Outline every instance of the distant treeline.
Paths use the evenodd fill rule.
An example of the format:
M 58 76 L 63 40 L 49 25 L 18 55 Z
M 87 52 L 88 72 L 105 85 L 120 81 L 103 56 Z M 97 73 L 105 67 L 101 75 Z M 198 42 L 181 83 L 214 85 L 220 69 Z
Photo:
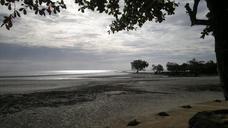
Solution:
M 153 63 L 152 67 L 152 71 L 153 70 L 155 74 L 162 74 L 176 76 L 191 76 L 208 75 L 217 75 L 217 64 L 213 61 L 212 60 L 208 61 L 204 61 L 193 59 L 181 64 L 179 64 L 175 62 L 167 62 L 166 66 L 167 70 L 168 71 L 164 71 L 164 69 L 162 65 L 161 64 L 155 65 Z M 144 60 L 142 60 L 138 59 L 140 60 L 135 60 L 132 62 L 131 63 L 132 70 L 136 70 L 136 74 L 137 73 L 142 70 L 146 70 L 144 69 L 149 66 L 149 63 Z
M 195 76 L 202 75 L 213 75 L 217 74 L 217 64 L 213 61 L 211 60 L 206 62 L 204 61 L 199 61 L 195 59 L 193 59 L 185 63 L 179 64 L 178 64 L 174 62 L 168 62 L 166 65 L 168 72 L 164 72 L 167 73 L 169 75 L 191 75 Z

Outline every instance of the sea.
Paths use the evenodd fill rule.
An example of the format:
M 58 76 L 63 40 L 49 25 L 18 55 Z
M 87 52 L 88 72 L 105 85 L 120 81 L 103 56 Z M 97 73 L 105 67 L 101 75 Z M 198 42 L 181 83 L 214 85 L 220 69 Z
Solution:
M 119 75 L 123 75 L 127 73 L 126 72 L 115 70 L 48 70 L 44 71 L 16 71 L 0 72 L 0 80 L 53 80 L 70 79 L 81 79 L 90 77 L 105 76 Z

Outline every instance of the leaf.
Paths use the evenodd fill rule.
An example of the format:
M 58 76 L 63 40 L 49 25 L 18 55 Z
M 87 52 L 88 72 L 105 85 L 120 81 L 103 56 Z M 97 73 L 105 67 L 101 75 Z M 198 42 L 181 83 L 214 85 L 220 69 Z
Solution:
M 5 25 L 7 21 L 6 18 L 3 20 L 2 26 L 1 24 L 1 27 Z
M 46 4 L 46 6 L 49 6 L 50 2 L 51 1 L 47 1 Z
M 54 12 L 55 15 L 57 13 L 55 8 L 53 12 Z
M 18 17 L 20 17 L 20 14 L 17 10 L 16 12 Z
M 66 5 L 64 3 L 61 7 L 64 9 L 66 9 Z
M 1 5 L 4 5 L 5 4 L 5 0 L 1 0 Z
M 60 11 L 60 9 L 58 5 L 56 8 L 56 9 L 59 13 Z
M 45 9 L 43 9 L 41 10 L 42 14 L 42 15 L 46 16 L 45 11 Z
M 24 8 L 23 13 L 25 16 L 27 13 L 27 12 Z
M 17 14 L 15 10 L 14 13 L 14 17 L 17 17 Z
M 41 5 L 42 4 L 42 0 L 39 0 L 39 4 Z
M 11 19 L 8 21 L 8 26 L 10 29 L 13 25 Z
M 39 10 L 39 13 L 42 17 L 43 14 L 42 10 Z
M 51 14 L 51 9 L 52 8 L 48 7 L 47 11 L 49 14 L 50 16 Z
M 5 25 L 6 24 L 2 23 L 1 27 Z
M 13 9 L 11 8 L 11 4 L 8 5 L 8 10 L 9 10 Z
M 5 25 L 8 31 L 9 30 L 10 30 L 9 26 L 7 25 Z
M 6 16 L 4 16 L 5 20 L 4 18 L 3 23 L 7 23 L 8 17 Z
M 24 8 L 20 8 L 19 11 L 25 10 L 24 9 Z

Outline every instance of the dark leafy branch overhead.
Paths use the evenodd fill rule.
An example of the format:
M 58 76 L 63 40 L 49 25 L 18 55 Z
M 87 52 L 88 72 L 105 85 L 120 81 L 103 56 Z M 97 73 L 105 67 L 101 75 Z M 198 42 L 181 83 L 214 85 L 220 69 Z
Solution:
M 189 15 L 192 25 L 206 25 L 206 27 L 203 31 L 203 32 L 200 33 L 202 34 L 201 38 L 203 38 L 207 35 L 209 35 L 209 33 L 213 31 L 212 16 L 210 11 L 206 16 L 208 18 L 207 20 L 203 19 L 198 19 L 196 18 L 197 12 L 198 7 L 200 0 L 194 0 L 194 2 L 193 9 L 191 9 L 189 4 L 188 2 L 185 6 L 186 10 Z
M 123 7 L 120 7 L 120 2 L 122 1 L 116 0 L 75 0 L 76 4 L 77 2 L 81 8 L 78 10 L 80 10 L 84 13 L 84 9 L 89 9 L 94 11 L 95 10 L 102 13 L 104 12 L 115 17 L 115 20 L 111 22 L 110 28 L 110 32 L 117 32 L 123 30 L 133 30 L 137 28 L 138 27 L 142 27 L 145 22 L 154 20 L 155 22 L 159 22 L 159 23 L 165 20 L 165 15 L 170 15 L 174 14 L 175 7 L 177 7 L 177 3 L 173 1 L 167 0 L 124 0 Z
M 52 2 L 54 1 L 51 0 L 1 0 L 1 4 L 2 6 L 6 6 L 8 9 L 8 10 L 12 12 L 9 16 L 5 16 L 2 24 L 1 27 L 4 26 L 9 30 L 13 25 L 13 19 L 19 17 L 21 17 L 21 14 L 26 15 L 28 10 L 29 10 L 33 11 L 36 15 L 45 16 L 47 14 L 51 15 L 52 13 L 56 14 L 59 13 L 61 8 L 64 9 L 66 9 L 66 5 L 65 5 L 63 0 L 59 1 Z
M 117 32 L 123 30 L 133 30 L 138 27 L 142 27 L 146 21 L 150 21 L 161 22 L 165 20 L 165 15 L 173 15 L 176 7 L 179 5 L 173 1 L 169 0 L 112 0 L 75 0 L 75 3 L 79 5 L 78 11 L 84 12 L 86 9 L 94 11 L 97 11 L 101 13 L 105 13 L 112 16 L 116 19 L 110 24 L 110 32 Z M 60 12 L 62 7 L 64 10 L 66 7 L 63 0 L 54 2 L 51 0 L 1 0 L 1 5 L 8 7 L 8 11 L 13 9 L 13 13 L 8 16 L 5 16 L 2 26 L 6 26 L 7 29 L 10 29 L 12 26 L 12 19 L 19 17 L 21 13 L 26 15 L 28 10 L 34 11 L 35 14 L 43 16 L 47 14 L 55 14 Z M 17 7 L 18 3 L 20 3 L 20 7 Z

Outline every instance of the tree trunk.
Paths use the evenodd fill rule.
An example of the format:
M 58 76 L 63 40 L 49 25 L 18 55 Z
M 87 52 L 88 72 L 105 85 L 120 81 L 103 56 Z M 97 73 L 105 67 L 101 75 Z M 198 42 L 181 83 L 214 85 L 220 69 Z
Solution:
M 216 55 L 218 67 L 219 76 L 220 76 L 221 83 L 224 93 L 225 100 L 228 100 L 228 50 L 224 51 L 216 51 Z M 218 43 L 220 42 L 215 42 Z
M 136 72 L 138 75 L 139 71 L 139 70 L 137 70 Z
M 215 34 L 215 49 L 217 61 L 218 71 L 220 78 L 222 88 L 223 88 L 225 100 L 228 100 L 228 39 L 222 38 L 219 37 L 221 36 L 216 36 Z M 219 35 L 221 35 L 220 33 Z
M 210 10 L 214 16 L 213 21 L 214 28 L 213 32 L 215 39 L 215 49 L 218 67 L 218 70 L 221 82 L 224 92 L 225 100 L 228 100 L 228 33 L 228 19 L 227 4 L 228 4 L 227 0 L 222 0 L 220 1 L 210 0 L 214 2 L 210 4 L 211 8 Z

